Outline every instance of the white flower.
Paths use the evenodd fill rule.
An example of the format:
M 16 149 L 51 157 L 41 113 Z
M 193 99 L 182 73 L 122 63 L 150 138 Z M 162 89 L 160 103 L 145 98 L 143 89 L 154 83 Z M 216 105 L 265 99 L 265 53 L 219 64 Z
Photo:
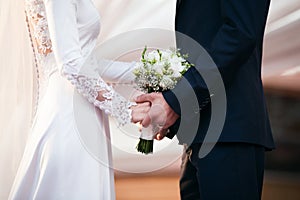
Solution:
M 162 62 L 158 62 L 154 64 L 153 67 L 153 68 L 157 73 L 162 74 L 163 73 L 164 63 Z
M 161 51 L 162 56 L 162 60 L 167 61 L 169 61 L 174 53 L 170 50 L 169 49 L 167 50 Z
M 144 60 L 136 65 L 134 72 L 135 77 L 135 81 L 137 85 L 141 90 L 145 92 L 162 91 L 174 88 L 178 80 L 182 79 L 182 72 L 188 68 L 185 64 L 181 64 L 187 61 L 183 57 L 178 54 L 176 50 L 169 49 L 165 50 L 154 50 L 148 53 L 145 53 L 146 49 L 144 50 Z
M 169 76 L 163 76 L 161 82 L 160 80 L 159 86 L 164 89 L 169 89 L 174 87 L 175 83 Z
M 175 77 L 180 77 L 181 74 L 180 74 L 185 68 L 184 64 L 183 66 L 182 63 L 177 60 L 172 60 L 174 59 L 170 60 L 170 65 L 171 69 L 173 69 Z
M 183 75 L 178 71 L 174 71 L 173 73 L 173 77 L 175 78 L 179 78 Z
M 182 62 L 187 61 L 182 57 L 177 56 L 179 55 L 174 55 L 171 59 L 172 61 L 177 62 Z
M 152 51 L 145 55 L 145 59 L 149 61 L 155 60 L 158 61 L 160 60 L 160 56 L 158 52 L 156 51 L 158 50 L 153 50 L 155 51 Z

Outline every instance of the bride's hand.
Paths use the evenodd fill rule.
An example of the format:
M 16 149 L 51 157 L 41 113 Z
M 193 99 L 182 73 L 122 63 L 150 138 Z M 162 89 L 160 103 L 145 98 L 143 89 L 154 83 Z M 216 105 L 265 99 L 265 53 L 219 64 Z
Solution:
M 150 102 L 145 102 L 141 103 L 137 103 L 137 104 L 130 107 L 130 108 L 132 111 L 132 117 L 131 121 L 134 123 L 140 122 L 144 120 L 144 119 L 147 115 L 151 107 L 151 106 Z M 98 95 L 96 99 L 99 101 L 105 101 L 106 99 L 103 95 L 108 92 L 104 90 L 98 92 Z
M 132 121 L 133 123 L 137 123 L 143 121 L 143 119 L 147 116 L 149 111 L 151 107 L 151 106 L 150 102 L 145 102 L 141 103 L 137 103 L 137 105 L 135 105 L 130 108 L 132 111 Z
M 105 90 L 101 90 L 103 91 L 99 91 L 98 94 L 97 98 L 96 99 L 101 102 L 102 101 L 106 100 L 104 99 L 106 98 L 102 95 L 108 92 Z

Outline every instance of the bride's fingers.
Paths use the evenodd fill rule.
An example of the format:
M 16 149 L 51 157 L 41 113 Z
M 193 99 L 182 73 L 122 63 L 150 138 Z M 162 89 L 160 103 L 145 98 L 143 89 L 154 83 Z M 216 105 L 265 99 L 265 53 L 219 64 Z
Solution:
M 145 117 L 142 121 L 142 126 L 146 128 L 151 124 L 151 118 L 149 114 L 147 113 Z
M 131 107 L 130 109 L 132 110 L 132 121 L 133 123 L 142 122 L 148 113 L 150 109 L 150 103 L 148 102 L 144 102 L 146 103 L 141 103 Z
M 99 90 L 98 95 L 96 99 L 99 101 L 105 101 L 105 97 L 102 95 L 108 92 L 103 90 L 101 91 L 100 92 Z
M 132 109 L 132 113 L 131 115 L 132 119 L 131 120 L 133 123 L 142 122 L 147 115 L 148 111 L 143 109 Z
M 140 107 L 132 107 L 131 109 L 133 114 L 135 115 L 140 114 L 144 115 L 148 113 L 150 109 L 151 108 L 144 107 L 138 108 Z
M 131 119 L 132 123 L 135 123 L 142 122 L 146 116 L 146 114 L 142 113 L 138 113 L 140 114 L 132 114 L 132 118 Z

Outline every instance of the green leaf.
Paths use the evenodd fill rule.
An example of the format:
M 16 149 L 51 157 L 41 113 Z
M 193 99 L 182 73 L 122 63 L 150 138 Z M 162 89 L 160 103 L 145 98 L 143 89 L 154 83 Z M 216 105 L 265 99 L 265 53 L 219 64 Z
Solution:
M 145 58 L 144 57 L 147 50 L 147 46 L 146 45 L 142 53 L 142 59 L 145 60 Z

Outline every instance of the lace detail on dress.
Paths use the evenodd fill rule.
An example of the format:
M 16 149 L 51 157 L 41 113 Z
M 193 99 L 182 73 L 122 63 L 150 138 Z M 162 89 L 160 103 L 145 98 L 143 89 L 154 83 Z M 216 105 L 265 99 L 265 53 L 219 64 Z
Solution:
M 128 109 L 132 106 L 136 104 L 135 103 L 127 101 L 126 99 L 117 93 L 112 90 L 103 94 L 103 97 L 107 100 L 103 101 L 99 101 L 95 100 L 94 105 L 105 111 L 106 114 L 109 114 L 115 118 L 116 118 L 120 126 L 127 124 L 131 122 L 131 109 Z
M 96 106 L 102 110 L 107 114 L 117 119 L 119 126 L 122 126 L 131 122 L 131 111 L 129 108 L 136 104 L 128 101 L 123 97 L 117 93 L 100 78 L 99 79 L 86 77 L 87 76 L 72 74 L 64 73 L 63 75 L 74 85 L 79 93 L 85 97 L 88 101 Z M 102 96 L 106 99 L 103 101 L 98 101 L 97 99 L 99 91 L 106 91 Z
M 25 0 L 25 8 L 27 12 L 28 21 L 30 22 L 30 27 L 32 31 L 32 35 L 35 40 L 34 40 L 37 51 L 37 53 L 41 56 L 46 56 L 50 53 L 52 52 L 52 44 L 49 33 L 47 20 L 46 16 L 45 7 L 43 0 Z
M 26 21 L 29 35 L 30 39 L 35 60 L 36 76 L 36 85 L 35 104 L 33 114 L 33 118 L 37 111 L 38 105 L 43 96 L 48 82 L 48 78 L 50 74 L 57 70 L 56 65 L 45 65 L 47 59 L 53 59 L 49 55 L 52 51 L 52 44 L 50 38 L 46 16 L 45 7 L 43 0 L 25 0 L 25 5 L 24 3 L 25 9 Z
M 131 122 L 131 111 L 130 107 L 137 104 L 135 102 L 131 102 L 127 100 L 122 96 L 115 92 L 112 87 L 107 84 L 98 74 L 97 70 L 98 64 L 97 59 L 91 54 L 86 61 L 83 66 L 79 71 L 74 73 L 73 68 L 68 66 L 62 66 L 62 75 L 66 77 L 76 88 L 79 93 L 83 96 L 91 103 L 102 110 L 107 114 L 113 116 L 117 121 L 119 126 L 122 126 Z M 97 99 L 99 91 L 105 91 L 102 95 L 105 100 L 103 101 L 98 101 Z
M 105 83 L 97 73 L 97 61 L 94 57 L 90 57 L 85 64 L 86 70 L 93 73 L 85 73 L 79 72 L 81 64 L 75 61 L 69 61 L 69 63 L 65 63 L 62 68 L 62 75 L 66 77 L 76 88 L 80 94 L 84 96 L 88 101 L 103 110 L 108 114 L 117 119 L 119 125 L 124 125 L 131 122 L 131 112 L 130 107 L 135 104 L 128 101 L 123 97 L 115 92 L 112 88 Z M 45 5 L 43 0 L 25 0 L 25 6 L 29 31 L 30 32 L 35 55 L 37 62 L 42 68 L 43 73 L 47 73 L 46 76 L 49 75 L 52 70 L 51 66 L 47 65 L 51 69 L 45 69 L 44 66 L 48 57 L 48 55 L 52 53 L 52 44 L 48 27 Z M 103 95 L 105 101 L 98 101 L 97 99 L 99 91 L 105 91 Z

